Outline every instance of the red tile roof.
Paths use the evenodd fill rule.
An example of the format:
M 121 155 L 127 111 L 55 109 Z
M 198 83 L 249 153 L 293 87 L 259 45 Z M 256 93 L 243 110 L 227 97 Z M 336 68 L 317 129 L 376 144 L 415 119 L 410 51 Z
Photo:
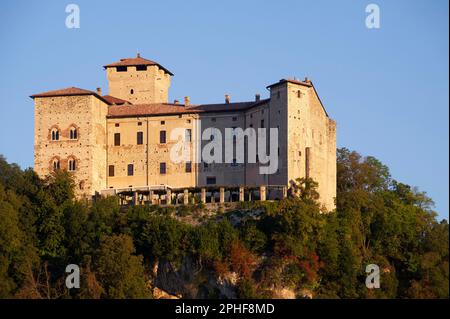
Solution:
M 125 117 L 134 116 L 157 115 L 176 114 L 189 113 L 188 109 L 181 105 L 171 104 L 141 104 L 137 105 L 113 105 L 108 108 L 108 117 Z
M 70 87 L 68 88 L 67 88 L 40 93 L 31 95 L 30 97 L 34 99 L 35 98 L 49 97 L 66 96 L 70 96 L 89 95 L 93 95 L 100 99 L 107 104 L 112 104 L 95 92 L 75 87 Z
M 105 65 L 104 64 L 104 68 L 114 67 L 121 66 L 129 66 L 148 65 L 155 65 L 162 69 L 166 72 L 171 75 L 174 75 L 170 71 L 158 63 L 154 61 L 142 58 L 139 55 L 135 58 L 126 58 L 120 59 L 120 61 Z
M 282 79 L 278 81 L 280 82 L 273 83 L 265 88 L 268 88 L 281 84 L 288 82 L 288 83 L 292 83 L 301 85 L 311 87 L 312 85 L 311 81 L 301 81 L 294 79 Z
M 74 87 L 70 87 L 68 88 L 62 89 L 45 92 L 32 95 L 31 96 L 32 98 L 39 97 L 48 97 L 58 96 L 79 95 L 87 95 L 96 94 L 95 92 L 87 90 Z
M 108 108 L 108 117 L 129 117 L 140 116 L 163 115 L 191 114 L 213 112 L 222 112 L 243 111 L 248 109 L 268 102 L 268 99 L 259 101 L 218 104 L 195 105 L 186 107 L 184 105 L 178 104 L 159 103 L 151 104 L 123 105 L 113 105 Z
M 104 95 L 103 98 L 111 104 L 121 105 L 126 103 L 131 104 L 130 102 L 110 95 Z

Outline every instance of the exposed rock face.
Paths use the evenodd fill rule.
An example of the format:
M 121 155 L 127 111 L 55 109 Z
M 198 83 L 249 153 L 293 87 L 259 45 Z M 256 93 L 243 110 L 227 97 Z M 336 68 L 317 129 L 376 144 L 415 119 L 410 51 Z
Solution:
M 277 288 L 273 289 L 272 293 L 272 297 L 275 299 L 296 299 L 296 295 L 294 291 L 291 289 L 290 289 L 283 287 L 279 287 L 281 288 Z
M 194 261 L 191 257 L 187 257 L 179 264 L 162 260 L 159 261 L 154 282 L 154 286 L 170 295 L 175 295 L 184 298 L 236 298 L 235 287 L 237 280 L 236 274 L 228 274 L 222 278 L 217 278 L 216 274 L 210 270 L 206 270 L 196 261 Z
M 234 272 L 227 272 L 219 276 L 212 270 L 208 267 L 203 267 L 199 261 L 187 255 L 182 261 L 178 263 L 161 260 L 155 263 L 153 267 L 154 283 L 153 281 L 154 292 L 154 297 L 158 299 L 174 299 L 178 298 L 195 299 L 216 298 L 237 299 L 237 288 L 240 279 L 238 274 Z M 308 289 L 295 290 L 285 286 L 281 285 L 270 288 L 271 298 L 278 299 L 293 299 L 300 298 L 311 299 L 314 297 L 312 291 Z
M 154 287 L 153 292 L 153 297 L 156 299 L 179 299 L 182 297 L 178 296 L 171 295 L 166 292 L 162 290 L 157 287 Z

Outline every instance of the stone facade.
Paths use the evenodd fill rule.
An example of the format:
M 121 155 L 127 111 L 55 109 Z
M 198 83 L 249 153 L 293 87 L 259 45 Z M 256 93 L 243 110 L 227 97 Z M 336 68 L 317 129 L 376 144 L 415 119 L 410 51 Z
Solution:
M 311 177 L 319 183 L 320 202 L 330 211 L 335 207 L 334 200 L 336 193 L 336 124 L 327 114 L 311 81 L 283 80 L 268 86 L 270 98 L 261 100 L 257 94 L 254 101 L 232 103 L 228 95 L 224 103 L 191 105 L 187 96 L 183 104 L 176 102 L 168 104 L 168 92 L 172 73 L 157 63 L 137 56 L 104 66 L 106 70 L 109 87 L 109 95 L 101 95 L 100 90 L 96 92 L 71 88 L 32 95 L 35 101 L 35 172 L 44 177 L 54 169 L 67 169 L 74 172 L 78 196 L 90 196 L 107 191 L 140 187 L 163 186 L 169 189 L 212 187 L 223 187 L 250 187 L 289 186 L 296 178 Z M 250 163 L 246 154 L 244 163 L 233 161 L 206 164 L 200 156 L 203 149 L 211 140 L 200 137 L 206 128 L 217 128 L 225 139 L 225 129 L 278 128 L 278 169 L 272 174 L 260 174 L 261 162 Z M 190 150 L 189 161 L 173 162 L 170 155 L 178 141 L 171 138 L 176 129 L 182 132 L 183 147 Z M 226 142 L 223 138 L 222 146 L 224 155 Z M 248 143 L 243 151 L 247 154 Z M 272 197 L 269 189 L 267 196 Z

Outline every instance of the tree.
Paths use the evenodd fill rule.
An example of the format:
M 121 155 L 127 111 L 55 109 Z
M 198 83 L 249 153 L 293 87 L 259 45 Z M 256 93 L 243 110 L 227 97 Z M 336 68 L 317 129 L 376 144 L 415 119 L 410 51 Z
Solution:
M 117 299 L 120 298 L 147 298 L 151 297 L 151 293 L 147 285 L 146 277 L 142 263 L 142 256 L 138 256 L 134 255 L 135 251 L 131 237 L 127 235 L 114 235 L 104 237 L 94 259 L 95 269 L 99 281 L 105 292 L 104 297 Z

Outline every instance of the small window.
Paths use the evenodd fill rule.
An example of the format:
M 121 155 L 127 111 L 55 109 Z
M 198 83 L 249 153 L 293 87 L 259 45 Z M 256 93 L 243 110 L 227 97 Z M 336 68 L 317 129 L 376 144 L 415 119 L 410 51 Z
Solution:
M 114 165 L 109 165 L 108 169 L 108 173 L 109 177 L 114 177 L 115 175 L 115 169 Z
M 167 163 L 164 162 L 160 163 L 160 174 L 166 174 L 166 164 Z
M 127 66 L 117 66 L 116 69 L 117 72 L 126 72 L 127 70 Z
M 137 124 L 138 126 L 142 126 L 142 122 L 138 122 Z
M 186 162 L 185 167 L 185 172 L 187 173 L 191 173 L 192 171 L 192 163 L 190 162 Z
M 216 122 L 216 118 L 211 118 L 212 123 L 213 122 Z
M 132 164 L 128 164 L 127 169 L 127 175 L 129 176 L 133 176 L 134 174 L 134 165 Z
M 115 127 L 119 127 L 121 125 L 119 123 L 115 123 Z
M 143 143 L 143 132 L 137 132 L 137 145 L 142 145 Z
M 206 184 L 208 185 L 212 185 L 216 184 L 216 177 L 207 177 L 206 180 Z
M 134 90 L 132 88 L 130 91 L 130 94 L 134 94 Z
M 116 146 L 120 146 L 120 133 L 115 133 L 114 136 L 114 145 Z
M 145 65 L 137 65 L 136 68 L 137 71 L 145 71 L 147 70 L 147 66 Z
M 60 140 L 59 139 L 60 134 L 58 129 L 57 128 L 53 128 L 55 129 L 52 129 L 51 134 L 51 139 L 54 141 Z
M 55 170 L 55 171 L 60 169 L 60 163 L 59 159 L 54 159 L 53 162 L 53 170 Z
M 278 91 L 277 94 L 277 98 L 279 99 L 281 95 L 280 91 Z
M 236 158 L 234 158 L 232 164 L 231 162 L 231 166 L 237 166 L 238 165 L 237 162 Z
M 297 97 L 300 98 L 301 98 L 302 95 L 301 90 L 298 90 L 297 93 Z
M 250 124 L 249 127 L 253 128 L 253 124 Z
M 237 117 L 232 117 L 232 121 L 237 121 Z
M 192 120 L 188 119 L 187 118 L 186 123 L 190 124 L 192 122 L 190 121 Z
M 264 128 L 264 120 L 261 120 L 261 124 L 260 127 L 263 128 Z
M 76 140 L 78 138 L 77 129 L 75 127 L 71 127 L 69 131 L 69 136 L 70 140 Z
M 207 164 L 209 163 L 203 162 L 203 166 L 204 168 L 208 168 L 209 165 Z
M 190 129 L 186 129 L 185 134 L 185 141 L 187 142 L 191 142 L 192 138 L 192 130 Z
M 161 121 L 160 123 L 161 125 L 165 125 L 165 121 Z
M 160 142 L 161 144 L 165 144 L 166 142 L 166 131 L 160 131 Z
M 71 171 L 75 171 L 76 169 L 76 160 L 74 159 L 70 159 L 68 162 L 68 170 Z

